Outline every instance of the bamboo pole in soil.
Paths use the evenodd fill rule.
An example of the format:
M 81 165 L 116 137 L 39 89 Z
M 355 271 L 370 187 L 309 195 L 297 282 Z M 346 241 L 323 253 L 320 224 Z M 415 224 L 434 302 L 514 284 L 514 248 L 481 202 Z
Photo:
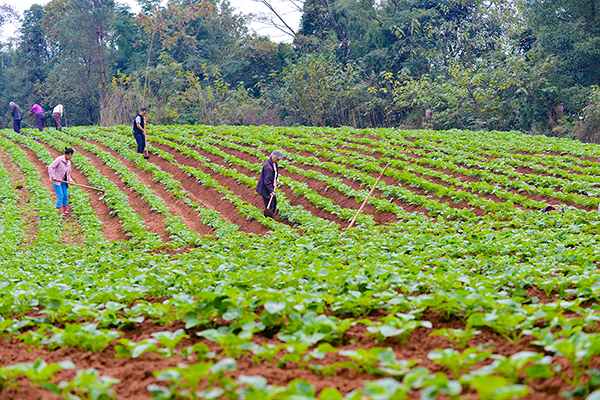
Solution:
M 390 164 L 388 163 L 384 168 L 374 185 L 359 209 L 347 228 L 348 229 L 350 229 L 353 225 L 361 212 L 369 199 L 373 193 L 380 180 Z

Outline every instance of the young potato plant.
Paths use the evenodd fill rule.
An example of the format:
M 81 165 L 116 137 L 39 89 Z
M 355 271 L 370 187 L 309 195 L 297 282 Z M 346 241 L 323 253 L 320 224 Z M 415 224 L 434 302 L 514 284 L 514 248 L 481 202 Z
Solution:
M 450 328 L 439 329 L 431 333 L 429 336 L 442 336 L 451 341 L 457 348 L 461 349 L 465 349 L 468 345 L 468 341 L 477 335 L 481 333 L 481 331 L 473 329 L 472 327 L 468 327 L 465 329 L 448 329 Z
M 461 353 L 451 348 L 433 350 L 428 354 L 428 358 L 438 364 L 442 365 L 451 372 L 457 381 L 463 374 L 471 369 L 473 365 L 478 362 L 486 360 L 492 354 L 491 350 L 483 351 L 477 348 L 472 347 L 466 349 Z
M 121 332 L 104 329 L 97 329 L 97 324 L 71 324 L 67 323 L 64 329 L 58 328 L 48 324 L 41 324 L 36 331 L 32 330 L 15 338 L 23 340 L 23 344 L 33 346 L 39 350 L 41 345 L 45 345 L 50 350 L 65 347 L 72 347 L 77 348 L 94 353 L 100 353 L 112 342 L 121 335 Z
M 416 329 L 421 327 L 431 329 L 432 325 L 430 321 L 417 321 L 415 316 L 411 314 L 407 314 L 397 313 L 397 314 L 384 317 L 377 321 L 373 321 L 366 319 L 356 321 L 356 323 L 362 323 L 366 325 L 368 333 L 367 336 L 376 338 L 379 342 L 383 342 L 390 337 L 398 337 L 402 343 L 408 343 L 408 336 Z

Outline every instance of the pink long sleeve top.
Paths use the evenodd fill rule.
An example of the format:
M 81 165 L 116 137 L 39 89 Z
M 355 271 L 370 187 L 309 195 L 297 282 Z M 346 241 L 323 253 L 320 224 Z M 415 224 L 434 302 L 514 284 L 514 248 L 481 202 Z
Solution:
M 49 175 L 51 183 L 56 185 L 60 185 L 60 182 L 53 181 L 54 178 L 61 180 L 65 180 L 72 183 L 71 174 L 71 161 L 66 159 L 64 155 L 58 157 L 49 165 L 48 170 Z
M 38 104 L 34 104 L 29 112 L 34 114 L 34 115 L 41 112 L 43 113 L 43 109 Z

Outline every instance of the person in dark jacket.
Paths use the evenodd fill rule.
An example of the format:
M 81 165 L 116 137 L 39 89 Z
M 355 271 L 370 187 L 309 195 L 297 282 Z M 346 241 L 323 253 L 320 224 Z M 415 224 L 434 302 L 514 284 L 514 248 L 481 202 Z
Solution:
M 20 127 L 22 118 L 21 111 L 20 107 L 15 103 L 14 102 L 10 102 L 10 111 L 13 118 L 13 128 L 16 133 L 20 133 Z
M 274 213 L 276 212 L 277 204 L 275 189 L 278 183 L 278 170 L 277 165 L 278 161 L 282 159 L 282 152 L 278 150 L 274 150 L 268 160 L 264 163 L 258 183 L 256 188 L 256 192 L 263 197 L 265 209 L 269 208 Z M 269 207 L 269 202 L 271 203 Z
M 145 117 L 147 113 L 147 108 L 141 108 L 139 114 L 135 118 L 133 122 L 133 134 L 137 144 L 137 153 L 143 153 L 146 145 L 146 141 L 145 137 L 146 133 L 145 124 Z

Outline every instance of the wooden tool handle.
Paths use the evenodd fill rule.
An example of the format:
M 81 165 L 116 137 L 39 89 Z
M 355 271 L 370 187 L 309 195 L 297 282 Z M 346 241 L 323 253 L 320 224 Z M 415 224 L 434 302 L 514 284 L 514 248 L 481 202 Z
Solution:
M 86 188 L 104 192 L 105 190 L 81 184 L 79 184 L 62 180 L 54 179 L 54 181 L 61 182 L 69 184 Z
M 389 162 L 384 168 L 380 175 L 373 186 L 371 190 L 366 198 L 363 202 L 356 214 L 347 228 L 348 229 L 352 227 L 361 212 L 369 199 L 373 193 L 375 189 L 382 177 L 385 172 L 389 166 Z

